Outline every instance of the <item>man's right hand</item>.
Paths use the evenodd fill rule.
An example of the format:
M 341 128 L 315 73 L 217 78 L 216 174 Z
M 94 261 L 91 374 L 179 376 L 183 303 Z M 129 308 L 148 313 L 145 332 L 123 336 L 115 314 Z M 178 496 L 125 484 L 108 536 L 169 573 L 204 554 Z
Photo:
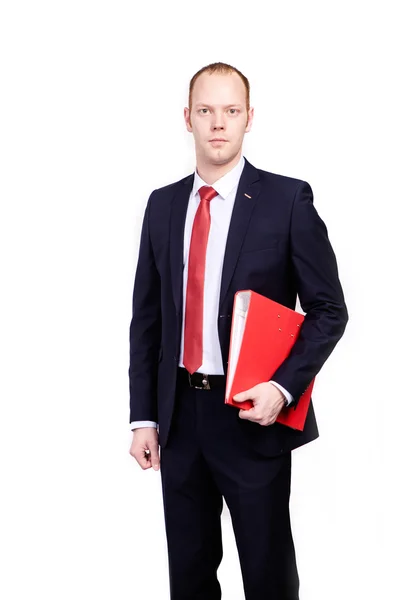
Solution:
M 129 453 L 137 460 L 137 461 L 143 470 L 153 467 L 155 471 L 158 470 L 160 461 L 159 458 L 159 453 L 158 432 L 156 427 L 139 427 L 133 430 L 133 438 Z M 150 450 L 150 454 L 146 452 Z

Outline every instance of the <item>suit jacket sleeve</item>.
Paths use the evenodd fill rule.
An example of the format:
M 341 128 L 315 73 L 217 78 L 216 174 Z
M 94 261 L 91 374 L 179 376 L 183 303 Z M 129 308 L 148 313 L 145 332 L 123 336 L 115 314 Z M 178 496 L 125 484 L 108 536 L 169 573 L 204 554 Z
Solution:
M 311 381 L 320 370 L 344 332 L 348 318 L 348 314 L 341 285 L 339 279 L 336 258 L 329 240 L 326 226 L 314 207 L 312 190 L 309 184 L 303 180 L 297 189 L 293 202 L 290 227 L 290 252 L 292 275 L 301 306 L 306 315 L 298 337 L 289 355 L 271 378 L 286 388 L 293 395 L 294 399 L 290 406 L 294 408 Z
M 129 332 L 130 346 L 129 382 L 130 396 L 130 421 L 152 421 L 157 422 L 157 384 L 158 360 L 161 338 L 161 291 L 160 276 L 155 263 L 150 236 L 150 215 L 152 198 L 155 192 L 153 191 L 148 200 L 143 220 L 136 273 L 133 290 L 132 315 Z

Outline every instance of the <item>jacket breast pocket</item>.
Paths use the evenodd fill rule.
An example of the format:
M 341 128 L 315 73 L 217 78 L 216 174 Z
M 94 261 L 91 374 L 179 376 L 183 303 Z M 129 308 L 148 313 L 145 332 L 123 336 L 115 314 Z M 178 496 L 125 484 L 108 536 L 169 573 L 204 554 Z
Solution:
M 274 261 L 279 254 L 277 251 L 279 246 L 277 245 L 268 247 L 255 249 L 240 253 L 239 257 L 238 262 L 248 264 L 262 262 Z
M 261 283 L 278 268 L 281 263 L 281 254 L 278 250 L 278 244 L 276 246 L 249 251 L 240 254 L 236 267 L 236 273 L 239 278 L 245 277 L 248 286 L 255 285 Z
M 239 255 L 239 260 L 243 258 L 247 259 L 248 258 L 253 258 L 257 256 L 258 255 L 263 255 L 273 254 L 277 249 L 277 245 L 265 248 L 261 248 L 247 251 L 243 252 Z
M 251 239 L 244 244 L 240 253 L 239 257 L 260 252 L 272 251 L 277 249 L 279 245 L 279 239 L 271 239 L 262 243 L 255 243 Z

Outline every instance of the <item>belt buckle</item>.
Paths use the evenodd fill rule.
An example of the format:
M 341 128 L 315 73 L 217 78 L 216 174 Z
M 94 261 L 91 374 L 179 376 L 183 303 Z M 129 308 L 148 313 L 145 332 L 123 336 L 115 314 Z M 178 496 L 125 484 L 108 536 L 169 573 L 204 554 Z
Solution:
M 208 374 L 202 374 L 203 378 L 202 381 L 203 385 L 201 386 L 197 386 L 192 384 L 191 377 L 191 375 L 188 371 L 188 376 L 190 387 L 194 387 L 196 389 L 203 389 L 210 390 L 210 384 L 208 378 Z

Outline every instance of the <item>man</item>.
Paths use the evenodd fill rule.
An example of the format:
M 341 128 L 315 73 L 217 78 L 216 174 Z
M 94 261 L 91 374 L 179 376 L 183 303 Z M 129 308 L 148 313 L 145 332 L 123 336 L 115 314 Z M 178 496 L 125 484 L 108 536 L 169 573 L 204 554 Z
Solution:
M 133 310 L 130 328 L 130 422 L 134 433 L 130 451 L 143 469 L 160 466 L 169 564 L 171 600 L 220 600 L 221 590 L 216 573 L 222 557 L 221 526 L 222 497 L 230 510 L 247 600 L 298 600 L 299 582 L 290 522 L 289 505 L 292 450 L 319 437 L 312 401 L 302 433 L 274 421 L 285 405 L 294 411 L 302 393 L 321 368 L 345 330 L 348 316 L 334 255 L 325 226 L 314 207 L 312 189 L 307 182 L 255 168 L 242 154 L 243 135 L 251 129 L 254 109 L 249 107 L 249 84 L 247 78 L 232 66 L 217 62 L 198 71 L 189 84 L 189 107 L 184 110 L 185 125 L 194 137 L 197 169 L 191 175 L 152 192 L 145 209 L 133 295 Z M 246 411 L 224 404 L 224 399 L 234 293 L 241 289 L 250 289 L 294 309 L 297 293 L 306 316 L 292 352 L 274 374 L 273 378 L 237 395 L 235 400 L 253 399 L 253 407 Z

